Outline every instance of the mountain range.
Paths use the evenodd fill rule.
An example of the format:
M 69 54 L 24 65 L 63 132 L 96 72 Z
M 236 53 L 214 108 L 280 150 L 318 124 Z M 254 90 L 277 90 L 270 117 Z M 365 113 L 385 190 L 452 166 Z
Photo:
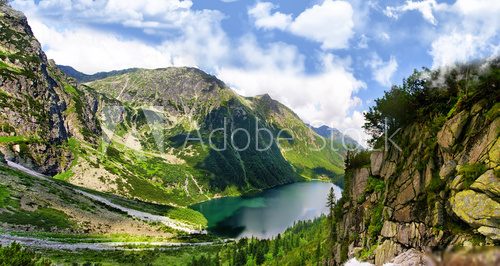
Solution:
M 321 137 L 312 130 L 290 109 L 267 95 L 252 97 L 243 97 L 237 94 L 222 81 L 196 68 L 172 67 L 161 69 L 132 69 L 87 75 L 81 73 L 70 67 L 59 66 L 47 58 L 31 30 L 24 15 L 6 6 L 2 6 L 0 45 L 1 66 L 0 117 L 0 151 L 6 159 L 55 178 L 82 187 L 147 202 L 178 206 L 184 206 L 211 198 L 226 195 L 237 195 L 303 180 L 321 178 L 342 184 L 343 164 L 343 145 L 337 141 L 327 140 L 328 146 L 336 149 L 315 149 L 324 143 Z M 220 149 L 227 141 L 231 142 L 226 149 Z M 226 131 L 213 131 L 222 128 Z

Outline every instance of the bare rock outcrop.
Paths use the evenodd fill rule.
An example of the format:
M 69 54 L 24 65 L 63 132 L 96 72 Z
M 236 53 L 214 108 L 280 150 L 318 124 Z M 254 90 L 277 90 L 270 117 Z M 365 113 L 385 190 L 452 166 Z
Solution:
M 353 247 L 345 255 L 341 254 L 337 256 L 337 263 L 343 262 L 339 258 L 359 257 L 363 253 L 363 259 L 377 265 L 391 262 L 400 265 L 434 265 L 422 255 L 435 250 L 455 250 L 465 247 L 482 247 L 500 244 L 500 189 L 499 140 L 500 124 L 498 116 L 498 105 L 487 105 L 482 101 L 473 108 L 457 110 L 456 114 L 444 120 L 442 126 L 436 129 L 423 122 L 413 124 L 403 129 L 398 141 L 405 144 L 401 151 L 391 146 L 384 152 L 376 151 L 370 154 L 370 168 L 348 169 L 346 175 L 349 192 L 345 199 L 343 215 L 336 227 L 343 233 L 337 235 L 336 250 L 343 252 L 342 245 Z

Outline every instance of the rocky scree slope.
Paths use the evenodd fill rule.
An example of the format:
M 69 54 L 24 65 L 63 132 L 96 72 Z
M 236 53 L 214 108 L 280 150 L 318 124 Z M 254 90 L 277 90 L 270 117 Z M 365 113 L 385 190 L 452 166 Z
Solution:
M 337 263 L 345 262 L 348 258 L 356 257 L 373 262 L 378 265 L 388 262 L 399 254 L 411 249 L 422 252 L 447 251 L 465 247 L 498 246 L 500 239 L 500 106 L 498 101 L 499 67 L 497 60 L 482 73 L 478 72 L 469 77 L 473 84 L 480 84 L 474 92 L 471 88 L 468 95 L 461 95 L 454 106 L 448 106 L 449 112 L 444 114 L 433 113 L 428 121 L 414 121 L 404 127 L 395 139 L 401 150 L 392 145 L 386 150 L 357 154 L 356 161 L 346 169 L 346 187 L 343 197 L 336 208 L 333 238 L 335 242 L 333 252 Z M 464 86 L 464 74 L 457 84 Z M 497 93 L 484 93 L 489 90 Z M 497 260 L 500 251 L 496 251 Z

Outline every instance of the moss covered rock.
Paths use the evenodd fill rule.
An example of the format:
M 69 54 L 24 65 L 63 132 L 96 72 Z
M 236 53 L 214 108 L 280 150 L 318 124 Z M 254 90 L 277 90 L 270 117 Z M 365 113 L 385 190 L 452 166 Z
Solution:
M 496 228 L 492 227 L 483 226 L 479 228 L 478 227 L 478 232 L 485 236 L 497 241 L 500 240 L 500 228 Z
M 489 170 L 483 174 L 472 184 L 470 188 L 479 191 L 483 192 L 493 197 L 500 197 L 500 178 L 496 177 L 494 171 L 494 170 Z
M 490 162 L 496 164 L 494 165 L 499 165 L 500 163 L 500 138 L 497 138 L 496 142 L 495 143 L 492 147 L 489 152 L 489 158 Z
M 490 227 L 499 228 L 500 214 L 500 204 L 486 195 L 486 194 L 476 192 L 472 190 L 465 190 L 458 193 L 450 199 L 450 204 L 454 213 L 460 218 L 471 226 L 474 227 L 486 226 Z
M 451 148 L 459 137 L 462 132 L 464 126 L 468 120 L 470 114 L 465 110 L 458 114 L 453 117 L 445 123 L 442 129 L 438 132 L 437 137 L 437 141 L 440 146 L 444 148 Z
M 377 247 L 375 251 L 375 265 L 382 265 L 390 261 L 394 258 L 396 257 L 396 255 L 402 252 L 402 246 L 397 243 L 393 241 L 389 240 L 385 240 L 382 244 Z

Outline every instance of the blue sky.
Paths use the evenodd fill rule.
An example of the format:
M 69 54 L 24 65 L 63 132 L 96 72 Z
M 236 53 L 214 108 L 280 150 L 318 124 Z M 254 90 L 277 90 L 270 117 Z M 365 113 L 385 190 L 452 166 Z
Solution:
M 14 0 L 10 4 L 26 14 L 36 36 L 40 41 L 49 58 L 55 59 L 58 64 L 70 65 L 81 71 L 88 73 L 133 67 L 157 68 L 171 66 L 195 66 L 219 77 L 242 95 L 251 96 L 266 93 L 290 107 L 309 123 L 324 124 L 344 130 L 354 137 L 367 137 L 359 130 L 363 122 L 362 113 L 393 84 L 400 84 L 402 79 L 421 67 L 446 68 L 454 64 L 474 59 L 498 56 L 500 49 L 500 0 L 453 0 L 445 1 L 431 0 L 413 1 L 319 0 L 307 1 L 203 0 L 197 1 L 159 0 Z

